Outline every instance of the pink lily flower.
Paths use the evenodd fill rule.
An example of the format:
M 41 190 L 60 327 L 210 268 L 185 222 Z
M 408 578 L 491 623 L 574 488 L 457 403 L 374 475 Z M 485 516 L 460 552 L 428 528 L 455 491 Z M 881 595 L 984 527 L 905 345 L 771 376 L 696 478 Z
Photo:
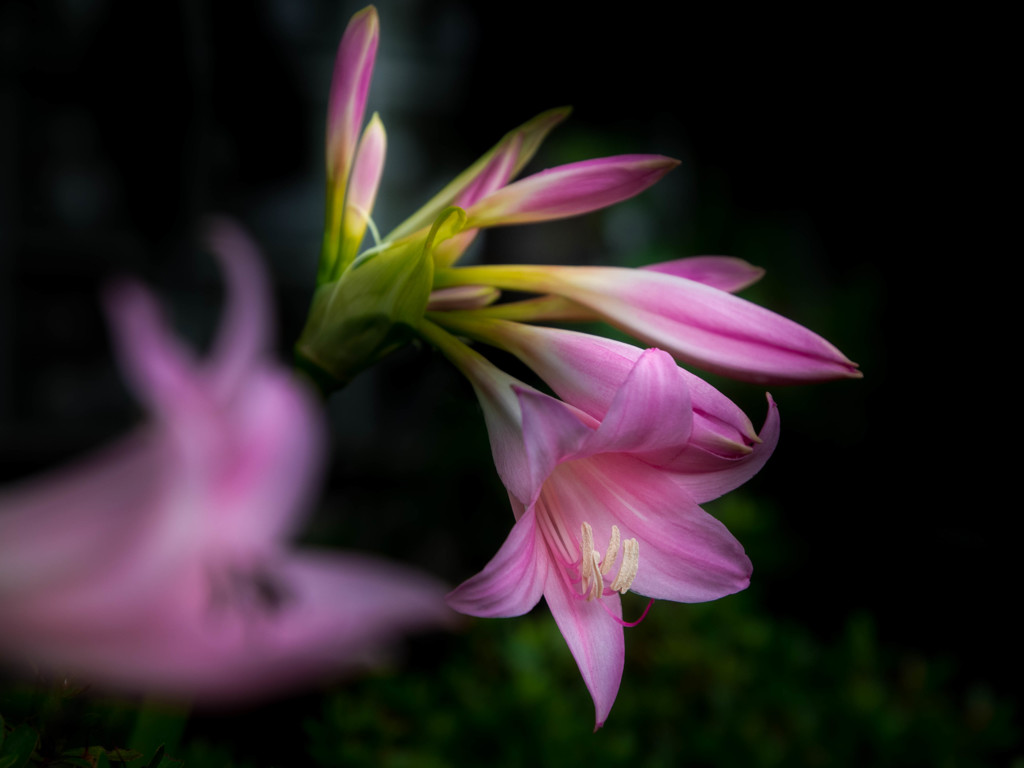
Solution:
M 625 655 L 620 594 L 630 591 L 653 598 L 687 602 L 709 601 L 746 588 L 752 567 L 741 546 L 723 525 L 702 510 L 699 504 L 736 487 L 753 473 L 736 461 L 731 471 L 717 472 L 710 481 L 694 483 L 664 459 L 683 453 L 693 433 L 694 411 L 688 382 L 670 356 L 655 349 L 640 352 L 609 401 L 601 397 L 591 401 L 600 419 L 542 393 L 506 375 L 429 321 L 420 330 L 469 377 L 483 407 L 496 467 L 508 491 L 516 522 L 508 538 L 485 568 L 448 595 L 450 605 L 460 611 L 485 618 L 524 615 L 544 597 L 575 658 L 595 705 L 596 729 L 606 720 L 619 688 Z M 772 452 L 778 437 L 778 413 L 769 398 L 769 418 L 746 460 L 757 470 Z
M 108 688 L 214 701 L 268 694 L 366 664 L 384 642 L 403 631 L 448 621 L 441 585 L 425 575 L 369 557 L 293 548 L 287 543 L 303 522 L 321 471 L 324 443 L 319 410 L 304 386 L 270 358 L 268 289 L 253 246 L 239 230 L 222 222 L 214 228 L 213 241 L 228 280 L 227 310 L 209 358 L 199 360 L 181 345 L 164 323 L 152 295 L 137 285 L 122 285 L 108 297 L 112 330 L 126 378 L 151 415 L 146 425 L 89 459 L 0 492 L 0 658 L 39 666 Z
M 494 191 L 467 209 L 466 228 L 529 223 L 574 216 L 600 209 L 635 196 L 650 187 L 679 164 L 679 160 L 657 155 L 623 155 L 582 161 L 545 170 Z
M 480 311 L 499 318 L 540 321 L 573 317 L 597 317 L 646 343 L 669 351 L 677 360 L 721 375 L 755 383 L 787 384 L 861 377 L 856 365 L 825 339 L 797 323 L 714 286 L 716 281 L 727 286 L 742 285 L 742 274 L 731 277 L 721 269 L 702 276 L 702 283 L 685 276 L 689 267 L 682 262 L 668 262 L 653 269 L 631 269 L 611 267 L 574 267 L 535 265 L 493 265 L 446 269 L 435 273 L 435 286 L 481 285 L 555 295 L 560 300 L 491 307 Z

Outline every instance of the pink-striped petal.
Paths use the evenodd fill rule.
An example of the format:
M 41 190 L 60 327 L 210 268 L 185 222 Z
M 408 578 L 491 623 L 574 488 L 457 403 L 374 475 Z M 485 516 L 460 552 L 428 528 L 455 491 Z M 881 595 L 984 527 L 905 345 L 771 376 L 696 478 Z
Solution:
M 352 16 L 340 42 L 335 63 L 329 97 L 327 121 L 327 150 L 326 155 L 329 184 L 345 187 L 363 120 L 379 39 L 379 19 L 375 8 L 371 4 Z
M 415 213 L 386 235 L 385 240 L 390 241 L 405 237 L 430 226 L 442 210 L 452 205 L 458 205 L 464 208 L 473 204 L 483 197 L 508 183 L 532 158 L 549 132 L 569 114 L 569 108 L 557 108 L 542 113 L 509 132 L 492 148 L 439 192 Z
M 604 419 L 612 402 L 643 352 L 641 348 L 595 335 L 562 329 L 475 317 L 465 313 L 448 313 L 437 318 L 458 330 L 505 349 L 518 357 L 531 368 L 565 401 L 599 420 Z M 728 398 L 698 376 L 680 368 L 676 372 L 689 392 L 693 410 L 693 423 L 690 443 L 717 455 L 736 457 L 749 453 L 749 446 L 759 438 L 744 412 Z
M 467 210 L 466 228 L 530 223 L 579 215 L 603 208 L 633 197 L 648 188 L 679 164 L 678 160 L 656 155 L 623 155 L 582 161 L 546 170 L 504 187 L 483 198 Z
M 558 268 L 558 291 L 568 298 L 588 307 L 605 320 L 647 343 L 669 351 L 677 359 L 716 373 L 755 383 L 794 383 L 861 377 L 857 367 L 829 342 L 801 325 L 761 307 L 727 293 L 687 279 L 650 271 L 603 267 Z
M 482 617 L 506 617 L 524 615 L 539 602 L 547 578 L 548 560 L 546 553 L 537 551 L 545 545 L 537 535 L 535 514 L 532 507 L 521 516 L 499 550 L 482 571 L 464 582 L 447 596 L 447 602 L 452 608 L 465 614 Z
M 732 293 L 737 292 L 755 283 L 764 276 L 766 270 L 754 266 L 740 258 L 725 256 L 698 256 L 682 258 L 644 266 L 643 269 L 684 278 Z
M 375 201 L 383 171 L 386 152 L 386 135 L 383 124 L 375 112 L 364 131 L 357 148 L 345 200 L 341 231 L 341 242 L 335 271 L 337 275 L 354 260 L 364 237 Z
M 592 439 L 586 443 L 586 451 L 602 452 L 642 453 L 670 446 L 686 445 L 692 430 L 692 409 L 689 389 L 680 373 L 680 369 L 668 354 L 654 349 L 644 351 L 638 358 L 617 392 Z
M 521 501 L 528 506 L 534 503 L 548 477 L 562 461 L 578 453 L 593 435 L 596 422 L 562 402 L 522 384 L 515 387 L 522 415 L 522 433 L 529 436 L 525 443 L 526 470 L 529 475 L 529 496 Z
M 719 497 L 737 488 L 756 474 L 764 465 L 773 453 L 779 439 L 780 421 L 777 407 L 770 395 L 767 395 L 769 410 L 759 436 L 759 442 L 753 445 L 749 454 L 741 457 L 728 457 L 716 456 L 705 451 L 695 451 L 688 449 L 671 460 L 658 464 L 669 471 L 697 503 L 703 503 Z
M 584 600 L 565 582 L 563 576 L 553 567 L 548 573 L 544 596 L 550 610 L 578 666 L 595 706 L 595 731 L 602 727 L 610 712 L 620 686 L 624 664 L 624 645 L 623 628 L 613 617 L 621 619 L 621 601 L 617 594 L 600 600 Z

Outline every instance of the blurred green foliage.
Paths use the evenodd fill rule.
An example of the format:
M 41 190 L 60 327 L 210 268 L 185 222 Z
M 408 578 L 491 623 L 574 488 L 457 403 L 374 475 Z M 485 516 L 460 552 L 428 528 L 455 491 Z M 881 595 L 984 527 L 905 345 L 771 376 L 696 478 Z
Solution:
M 517 620 L 476 621 L 460 643 L 450 646 L 434 668 L 421 672 L 390 672 L 361 680 L 326 697 L 322 717 L 306 723 L 315 765 L 434 766 L 676 765 L 685 766 L 949 766 L 1024 765 L 1012 704 L 997 699 L 983 684 L 957 681 L 952 661 L 889 649 L 879 642 L 874 621 L 868 614 L 852 617 L 839 637 L 821 639 L 795 623 L 777 620 L 758 609 L 755 593 L 746 593 L 703 605 L 656 604 L 642 624 L 626 631 L 627 659 L 621 692 L 605 728 L 592 735 L 593 706 L 560 634 L 544 608 Z M 752 507 L 738 495 L 718 505 L 718 513 L 744 538 Z M 643 601 L 627 601 L 626 612 L 641 613 Z
M 995 695 L 982 682 L 962 679 L 954 661 L 891 648 L 879 640 L 875 619 L 865 614 L 852 617 L 837 637 L 821 637 L 791 620 L 781 620 L 760 609 L 756 590 L 705 605 L 657 603 L 638 627 L 626 630 L 627 659 L 621 692 L 605 728 L 593 734 L 593 706 L 565 643 L 543 606 L 519 620 L 472 620 L 461 635 L 428 637 L 412 643 L 405 661 L 321 692 L 244 711 L 193 716 L 181 740 L 156 764 L 153 744 L 168 732 L 168 744 L 181 733 L 172 713 L 163 720 L 129 702 L 95 698 L 65 686 L 8 688 L 0 697 L 0 710 L 7 716 L 0 745 L 0 766 L 28 766 L 117 765 L 204 768 L 263 768 L 276 765 L 415 767 L 452 766 L 678 765 L 683 766 L 923 766 L 949 768 L 998 765 L 1024 766 L 1019 727 L 1012 703 Z M 771 540 L 770 516 L 739 493 L 717 503 L 714 511 L 756 549 Z M 645 601 L 627 595 L 626 615 L 640 615 Z M 136 721 L 145 721 L 150 732 L 142 734 Z

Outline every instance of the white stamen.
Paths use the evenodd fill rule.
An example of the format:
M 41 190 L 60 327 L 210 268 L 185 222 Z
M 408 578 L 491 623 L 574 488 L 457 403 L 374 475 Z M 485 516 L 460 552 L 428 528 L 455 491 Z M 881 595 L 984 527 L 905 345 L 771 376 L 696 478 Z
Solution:
M 622 543 L 620 530 L 616 524 L 612 526 L 607 549 L 603 558 L 594 547 L 593 529 L 589 523 L 583 522 L 581 526 L 580 565 L 581 594 L 588 600 L 603 596 L 605 587 L 605 577 L 609 574 L 622 546 L 622 555 L 618 572 L 609 589 L 623 594 L 629 589 L 637 574 L 639 563 L 639 545 L 636 538 L 631 538 Z
M 604 583 L 602 574 L 600 568 L 600 553 L 596 550 L 591 551 L 592 570 L 594 578 L 589 591 L 588 600 L 593 598 L 602 596 L 604 588 Z
M 639 562 L 638 542 L 636 538 L 632 538 L 625 541 L 623 545 L 623 559 L 622 564 L 618 573 L 610 588 L 614 591 L 619 591 L 622 595 L 629 589 L 637 574 Z
M 604 559 L 601 571 L 604 576 L 608 574 L 617 555 L 620 543 L 620 532 L 618 526 L 613 525 L 611 529 L 611 535 Z
M 582 594 L 586 594 L 593 577 L 594 563 L 591 554 L 593 550 L 593 533 L 592 528 L 587 522 L 583 522 L 581 526 L 581 543 L 580 547 L 581 569 L 580 573 Z

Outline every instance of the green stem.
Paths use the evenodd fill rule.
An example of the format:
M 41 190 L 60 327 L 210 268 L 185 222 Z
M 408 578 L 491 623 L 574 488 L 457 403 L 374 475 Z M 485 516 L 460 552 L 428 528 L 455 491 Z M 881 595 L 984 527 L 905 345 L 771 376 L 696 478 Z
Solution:
M 509 419 L 516 421 L 520 419 L 518 402 L 513 387 L 526 385 L 500 369 L 484 357 L 438 325 L 425 317 L 416 329 L 420 334 L 447 357 L 471 383 L 486 412 L 489 406 L 504 411 Z
M 293 369 L 297 376 L 307 382 L 318 396 L 322 402 L 326 402 L 332 393 L 344 387 L 347 382 L 340 381 L 311 359 L 296 347 L 294 351 L 294 365 Z
M 436 348 L 472 382 L 479 382 L 484 371 L 495 367 L 481 355 L 437 324 L 425 317 L 416 329 L 430 343 Z
M 562 295 L 567 278 L 565 270 L 570 268 L 539 265 L 483 265 L 435 270 L 433 287 L 438 288 L 467 285 L 485 285 L 503 289 L 554 295 L 544 295 L 521 301 L 496 304 L 476 310 L 489 317 L 524 322 L 551 321 L 591 321 L 597 319 L 593 311 Z
M 488 313 L 483 313 L 479 310 L 459 311 L 428 312 L 426 316 L 428 320 L 442 327 L 447 330 L 510 352 L 509 347 L 505 340 L 506 334 L 501 331 L 511 323 L 502 319 L 494 318 Z

